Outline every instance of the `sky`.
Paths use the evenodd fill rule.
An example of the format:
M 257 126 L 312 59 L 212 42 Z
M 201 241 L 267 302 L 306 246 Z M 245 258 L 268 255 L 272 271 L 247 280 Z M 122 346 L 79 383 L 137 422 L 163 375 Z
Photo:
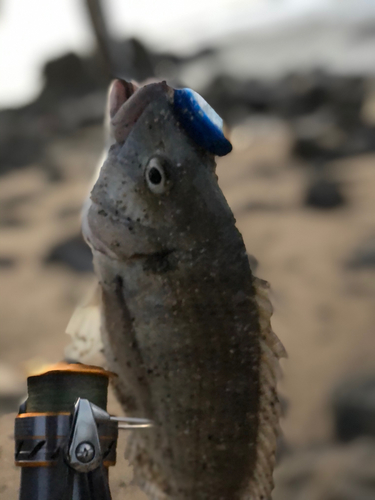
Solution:
M 256 29 L 263 26 L 282 23 L 296 17 L 311 13 L 328 11 L 332 6 L 343 8 L 356 2 L 375 5 L 375 0 L 191 0 L 184 2 L 173 0 L 139 0 L 132 2 L 125 0 L 104 0 L 103 3 L 111 32 L 119 38 L 131 35 L 139 36 L 154 48 L 188 52 L 211 43 L 218 43 L 236 31 Z M 40 71 L 45 61 L 71 50 L 82 54 L 89 53 L 95 44 L 86 13 L 84 0 L 0 0 L 0 107 L 21 105 L 33 99 L 39 92 L 42 84 Z

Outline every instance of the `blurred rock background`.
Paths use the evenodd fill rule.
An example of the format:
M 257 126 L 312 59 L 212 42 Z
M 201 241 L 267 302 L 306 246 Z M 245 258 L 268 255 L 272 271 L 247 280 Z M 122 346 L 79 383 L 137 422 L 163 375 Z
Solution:
M 375 153 L 375 79 L 369 70 L 375 44 L 375 21 L 328 17 L 293 24 L 283 31 L 275 28 L 257 33 L 243 31 L 236 39 L 225 38 L 189 54 L 157 51 L 138 38 L 110 39 L 87 57 L 71 52 L 46 62 L 43 71 L 43 87 L 38 97 L 26 106 L 0 109 L 0 224 L 2 233 L 0 251 L 1 284 L 0 417 L 0 494 L 3 499 L 16 499 L 20 473 L 13 465 L 13 422 L 17 408 L 25 393 L 25 377 L 36 367 L 61 360 L 68 337 L 63 333 L 74 309 L 94 281 L 90 251 L 80 236 L 80 210 L 103 147 L 103 122 L 107 86 L 112 74 L 142 80 L 151 77 L 166 78 L 171 85 L 195 87 L 229 124 L 234 152 L 218 161 L 219 182 L 233 210 L 248 250 L 259 261 L 255 274 L 271 282 L 274 308 L 273 327 L 289 351 L 289 359 L 283 362 L 284 377 L 280 384 L 284 408 L 274 500 L 369 500 L 375 498 Z M 122 438 L 118 446 L 119 463 L 111 472 L 113 499 L 146 499 L 131 481 L 132 473 L 122 457 L 126 438 Z M 112 395 L 109 410 L 121 412 Z M 263 65 L 256 65 L 255 53 L 261 53 Z

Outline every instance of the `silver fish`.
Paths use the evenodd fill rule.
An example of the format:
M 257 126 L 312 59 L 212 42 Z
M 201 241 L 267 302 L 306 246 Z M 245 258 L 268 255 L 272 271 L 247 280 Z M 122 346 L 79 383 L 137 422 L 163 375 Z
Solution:
M 85 211 L 82 231 L 93 251 L 95 269 L 101 290 L 102 333 L 105 355 L 110 369 L 119 374 L 115 389 L 127 415 L 148 418 L 155 422 L 155 428 L 133 434 L 127 455 L 134 466 L 135 479 L 152 500 L 269 500 L 273 486 L 272 478 L 280 412 L 276 389 L 278 361 L 285 351 L 270 327 L 271 306 L 267 294 L 268 284 L 252 276 L 243 240 L 235 225 L 235 219 L 218 185 L 214 154 L 201 147 L 182 124 L 174 105 L 175 91 L 164 82 L 147 85 L 139 89 L 125 82 L 115 81 L 110 96 L 111 134 L 113 141 Z

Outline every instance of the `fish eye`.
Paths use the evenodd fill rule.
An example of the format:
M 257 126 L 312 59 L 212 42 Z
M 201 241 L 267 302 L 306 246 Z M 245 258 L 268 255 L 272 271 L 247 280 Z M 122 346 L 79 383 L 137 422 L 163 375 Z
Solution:
M 145 170 L 145 176 L 146 182 L 149 188 L 153 193 L 158 194 L 162 194 L 166 192 L 169 186 L 169 184 L 166 173 L 165 164 L 166 162 L 162 159 L 158 157 L 152 157 L 149 161 Z

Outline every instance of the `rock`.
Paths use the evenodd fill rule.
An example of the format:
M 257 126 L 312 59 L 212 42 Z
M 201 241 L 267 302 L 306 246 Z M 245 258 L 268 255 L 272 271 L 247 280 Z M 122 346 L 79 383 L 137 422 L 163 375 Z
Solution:
M 375 127 L 361 124 L 353 128 L 347 133 L 347 137 L 343 145 L 342 150 L 342 156 L 354 156 L 359 154 L 368 153 L 375 151 Z
M 276 488 L 272 496 L 272 500 L 373 500 L 375 496 L 375 439 L 362 439 L 346 445 L 328 445 L 314 449 L 298 451 L 286 456 L 274 474 Z
M 11 227 L 23 227 L 28 225 L 27 220 L 20 214 L 18 210 L 22 205 L 27 204 L 33 201 L 34 195 L 27 194 L 25 195 L 16 195 L 9 198 L 0 201 L 0 227 L 8 228 Z
M 292 74 L 288 75 L 275 84 L 273 93 L 272 106 L 276 113 L 288 119 L 312 113 L 323 107 L 328 100 L 328 92 L 327 85 L 329 77 L 327 74 L 321 71 L 317 71 L 309 74 Z
M 15 215 L 9 214 L 2 214 L 4 215 L 0 215 L 0 227 L 6 228 L 15 227 L 22 227 L 27 225 L 27 222 Z
M 272 89 L 269 84 L 252 79 L 248 80 L 241 80 L 223 74 L 216 77 L 207 88 L 203 90 L 202 95 L 209 103 L 227 123 L 232 124 L 237 123 L 254 113 L 267 113 L 271 110 L 272 94 Z
M 361 122 L 362 109 L 365 98 L 365 79 L 360 76 L 351 77 L 349 76 L 344 77 L 336 75 L 337 76 L 330 76 L 328 90 L 328 100 L 329 104 L 332 109 L 339 127 L 345 130 L 350 130 Z
M 81 235 L 76 235 L 52 248 L 49 254 L 45 259 L 45 263 L 61 263 L 73 270 L 77 272 L 93 272 L 92 259 L 92 254 L 90 249 L 83 239 Z
M 129 79 L 133 79 L 137 81 L 141 82 L 149 78 L 153 77 L 155 73 L 154 68 L 155 63 L 153 54 L 138 38 L 130 38 L 122 41 L 118 42 L 113 45 L 113 50 L 117 63 L 116 65 L 120 73 L 119 76 Z
M 315 112 L 298 117 L 291 120 L 291 126 L 295 135 L 295 141 L 292 153 L 295 156 L 303 160 L 314 164 L 318 162 L 327 162 L 339 158 L 343 155 L 343 149 L 348 139 L 347 135 L 337 127 L 334 114 L 326 109 L 322 109 Z
M 369 268 L 375 268 L 375 236 L 372 236 L 364 241 L 354 252 L 352 256 L 347 263 L 347 267 L 352 269 Z
M 5 173 L 12 169 L 25 166 L 35 161 L 40 157 L 42 150 L 42 141 L 37 139 L 20 134 L 15 131 L 10 135 L 7 141 L 2 142 L 0 150 L 0 163 L 1 173 Z
M 375 438 L 375 376 L 370 378 L 360 379 L 352 381 L 346 381 L 335 390 L 333 397 L 333 410 L 336 435 L 339 440 L 344 442 L 349 441 L 361 436 L 371 436 Z
M 345 205 L 346 201 L 341 189 L 340 185 L 337 181 L 324 177 L 319 177 L 314 179 L 307 188 L 304 199 L 304 205 L 321 209 L 333 209 Z
M 304 161 L 312 163 L 315 162 L 325 162 L 332 161 L 341 157 L 341 152 L 334 148 L 328 148 L 320 144 L 319 141 L 314 138 L 297 137 L 292 153 L 296 157 L 301 159 Z
M 0 256 L 0 268 L 6 269 L 4 268 L 10 268 L 14 267 L 16 263 L 16 259 L 12 257 L 8 256 Z
M 96 73 L 100 73 L 98 68 L 92 69 L 89 61 L 72 52 L 50 61 L 45 64 L 43 71 L 45 82 L 44 88 L 39 98 L 39 102 L 54 99 L 61 99 L 64 97 L 76 97 L 83 96 L 98 89 L 102 86 L 99 82 Z
M 202 95 L 215 110 L 226 122 L 230 122 L 231 120 L 230 114 L 236 106 L 242 105 L 244 109 L 244 114 L 247 115 L 248 111 L 243 100 L 239 96 L 239 82 L 235 79 L 229 76 L 223 74 L 216 77 L 207 88 L 202 91 Z
M 286 206 L 282 204 L 277 202 L 273 203 L 260 201 L 249 201 L 242 209 L 243 212 L 247 212 L 251 211 L 256 212 L 262 211 L 265 212 L 280 212 L 284 210 L 285 210 Z
M 85 96 L 66 99 L 57 106 L 56 111 L 60 118 L 60 124 L 65 131 L 74 131 L 88 125 L 97 124 L 101 124 L 103 121 L 107 95 L 107 91 L 99 91 L 95 92 L 91 92 Z
M 82 206 L 81 205 L 79 206 L 68 206 L 64 207 L 58 211 L 56 215 L 58 219 L 64 219 L 73 217 L 75 218 L 79 217 L 80 214 L 82 210 Z

